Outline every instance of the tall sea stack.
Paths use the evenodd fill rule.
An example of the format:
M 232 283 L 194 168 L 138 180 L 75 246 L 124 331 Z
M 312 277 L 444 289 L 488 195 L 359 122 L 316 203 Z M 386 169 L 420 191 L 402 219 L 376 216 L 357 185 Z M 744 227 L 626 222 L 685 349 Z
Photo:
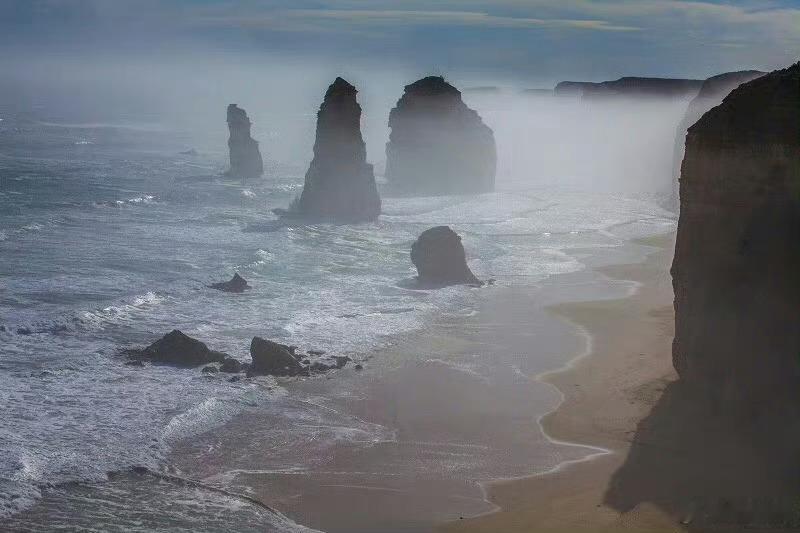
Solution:
M 774 72 L 737 87 L 720 105 L 709 111 L 688 130 L 680 183 L 680 213 L 674 262 L 672 268 L 676 318 L 672 360 L 684 384 L 724 414 L 742 421 L 737 427 L 763 435 L 769 441 L 770 455 L 786 458 L 786 472 L 799 464 L 795 453 L 800 442 L 800 62 L 787 69 Z
M 381 204 L 376 185 L 372 165 L 366 162 L 366 149 L 360 129 L 361 108 L 356 99 L 357 88 L 338 76 L 328 89 L 318 113 L 313 159 L 306 174 L 304 188 L 300 197 L 291 208 L 291 214 L 310 218 L 335 222 L 348 223 L 373 220 L 380 214 Z
M 496 166 L 496 147 L 493 131 L 484 124 L 477 112 L 469 108 L 462 100 L 460 91 L 445 81 L 443 77 L 427 77 L 408 86 L 389 117 L 390 137 L 386 147 L 386 177 L 392 190 L 402 195 L 439 195 L 484 193 L 494 191 Z
M 228 147 L 229 145 L 230 168 L 227 174 L 231 176 L 245 178 L 253 178 L 260 177 L 263 173 L 263 163 L 257 142 L 251 136 L 251 123 L 244 109 L 239 108 L 236 104 L 230 104 L 227 109 L 227 122 L 229 130 Z
M 674 154 L 674 174 L 675 178 L 673 195 L 670 200 L 668 208 L 677 211 L 679 206 L 678 191 L 678 177 L 680 173 L 680 166 L 684 155 L 685 139 L 688 128 L 701 118 L 705 113 L 717 105 L 733 90 L 742 84 L 762 76 L 764 72 L 750 70 L 724 73 L 705 80 L 698 94 L 690 103 L 682 121 L 678 126 Z

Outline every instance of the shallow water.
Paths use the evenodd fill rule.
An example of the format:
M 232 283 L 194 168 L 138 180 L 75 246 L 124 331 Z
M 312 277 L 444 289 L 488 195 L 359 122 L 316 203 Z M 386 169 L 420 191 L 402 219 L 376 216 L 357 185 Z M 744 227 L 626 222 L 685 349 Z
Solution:
M 432 225 L 449 224 L 462 235 L 472 269 L 480 278 L 497 278 L 499 286 L 529 285 L 584 268 L 579 250 L 620 247 L 629 237 L 661 232 L 674 221 L 649 200 L 500 183 L 498 193 L 469 197 L 384 199 L 383 215 L 374 223 L 349 226 L 318 225 L 276 228 L 270 209 L 287 205 L 302 187 L 302 168 L 270 165 L 264 180 L 243 183 L 220 177 L 224 160 L 219 153 L 180 155 L 192 144 L 191 135 L 150 127 L 115 125 L 62 125 L 6 117 L 0 125 L 0 416 L 0 516 L 8 517 L 69 482 L 106 480 L 108 474 L 138 465 L 160 470 L 174 444 L 249 411 L 263 413 L 293 405 L 284 385 L 268 378 L 230 383 L 219 377 L 164 367 L 128 368 L 117 354 L 123 348 L 147 344 L 175 327 L 245 361 L 252 335 L 359 358 L 386 343 L 391 336 L 415 331 L 443 313 L 467 316 L 477 311 L 481 290 L 463 287 L 417 292 L 402 283 L 415 274 L 408 253 L 415 236 Z M 311 424 L 288 426 L 272 435 L 275 450 L 311 439 L 319 446 L 343 440 L 390 440 L 390 428 L 329 420 L 322 410 L 304 413 L 331 430 L 302 434 Z M 122 514 L 145 504 L 134 483 L 110 483 L 102 489 Z M 209 290 L 207 284 L 229 278 L 236 270 L 252 284 L 252 290 L 237 296 Z M 57 522 L 69 508 L 80 509 L 81 494 L 70 492 L 49 516 Z M 285 458 L 275 468 L 306 468 Z M 191 502 L 195 490 L 176 499 Z

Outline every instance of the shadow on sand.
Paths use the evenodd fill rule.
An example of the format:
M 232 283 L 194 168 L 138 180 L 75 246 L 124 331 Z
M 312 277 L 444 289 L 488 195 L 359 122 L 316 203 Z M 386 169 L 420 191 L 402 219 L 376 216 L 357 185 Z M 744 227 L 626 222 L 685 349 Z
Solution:
M 729 412 L 722 416 L 692 394 L 678 381 L 669 385 L 649 415 L 638 424 L 627 459 L 613 476 L 605 494 L 605 503 L 620 512 L 628 512 L 641 503 L 651 502 L 675 517 L 690 531 L 738 531 L 744 529 L 767 529 L 771 531 L 800 531 L 800 479 L 797 470 L 786 466 L 798 464 L 796 459 L 787 459 L 787 441 L 772 432 L 768 439 L 751 424 L 729 422 Z

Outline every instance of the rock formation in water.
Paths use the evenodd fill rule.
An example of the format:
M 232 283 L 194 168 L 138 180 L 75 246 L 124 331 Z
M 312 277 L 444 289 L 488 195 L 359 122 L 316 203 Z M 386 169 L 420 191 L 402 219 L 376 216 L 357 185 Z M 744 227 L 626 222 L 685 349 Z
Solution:
M 304 369 L 291 353 L 289 347 L 281 344 L 258 337 L 254 337 L 251 342 L 250 351 L 252 362 L 249 371 L 253 374 L 284 376 L 293 376 L 302 373 Z
M 124 353 L 134 360 L 147 360 L 157 363 L 167 364 L 182 367 L 193 367 L 214 362 L 224 362 L 226 354 L 211 350 L 202 342 L 186 335 L 178 330 L 174 330 L 142 350 L 129 350 Z
M 301 195 L 290 208 L 288 214 L 308 218 L 335 222 L 348 223 L 374 220 L 379 216 L 381 207 L 372 165 L 366 162 L 366 149 L 360 129 L 361 108 L 356 99 L 357 89 L 342 78 L 336 78 L 327 91 L 318 113 L 313 159 L 306 174 L 304 188 Z
M 386 177 L 392 191 L 405 195 L 436 195 L 484 193 L 494 191 L 496 167 L 496 147 L 493 131 L 484 124 L 479 115 L 462 101 L 461 93 L 441 77 L 427 77 L 405 87 L 405 92 L 389 116 L 390 138 L 386 148 Z
M 460 236 L 447 226 L 437 226 L 424 231 L 412 246 L 411 253 L 411 259 L 418 272 L 418 282 L 425 287 L 437 287 L 461 284 L 482 285 L 481 281 L 472 273 L 467 264 L 465 253 Z
M 675 178 L 673 194 L 666 207 L 676 212 L 679 206 L 678 193 L 678 177 L 680 173 L 680 166 L 684 155 L 685 139 L 688 128 L 698 120 L 708 111 L 719 104 L 733 90 L 742 84 L 762 76 L 763 72 L 750 70 L 725 73 L 706 79 L 698 94 L 690 103 L 684 117 L 678 127 L 674 152 L 674 173 Z
M 227 109 L 227 120 L 229 131 L 229 137 L 228 144 L 229 148 L 230 166 L 227 174 L 234 177 L 247 178 L 257 178 L 263 174 L 263 163 L 257 142 L 251 136 L 251 123 L 244 109 L 239 108 L 236 104 L 230 104 Z
M 800 63 L 741 85 L 688 129 L 680 183 L 680 213 L 674 262 L 672 268 L 676 315 L 673 360 L 682 382 L 725 414 L 740 418 L 742 431 L 761 432 L 770 442 L 770 453 L 792 457 L 792 465 L 797 466 L 796 452 L 800 439 L 800 234 Z
M 630 77 L 623 77 L 617 80 L 600 82 L 585 82 L 565 81 L 557 84 L 554 91 L 557 96 L 576 96 L 586 98 L 641 97 L 656 98 L 678 98 L 689 97 L 697 95 L 703 84 L 704 80 L 660 78 Z
M 212 284 L 209 287 L 220 291 L 236 293 L 241 293 L 250 288 L 246 280 L 237 273 L 235 273 L 231 280 Z

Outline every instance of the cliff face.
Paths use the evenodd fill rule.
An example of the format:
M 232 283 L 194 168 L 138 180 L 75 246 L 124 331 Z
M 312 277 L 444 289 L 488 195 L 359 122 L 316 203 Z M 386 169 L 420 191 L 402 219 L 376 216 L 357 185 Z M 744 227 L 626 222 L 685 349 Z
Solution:
M 251 178 L 260 177 L 263 173 L 263 163 L 257 142 L 251 136 L 251 123 L 245 111 L 234 104 L 230 104 L 227 109 L 227 121 L 229 129 L 229 139 L 228 144 L 229 148 L 230 166 L 228 175 L 244 178 Z
M 356 99 L 357 89 L 342 78 L 337 78 L 327 91 L 318 113 L 313 159 L 306 174 L 303 192 L 293 208 L 293 213 L 309 217 L 338 222 L 356 222 L 376 219 L 380 213 L 381 204 L 376 185 L 372 165 L 366 162 L 366 149 L 360 129 L 361 108 Z
M 740 86 L 688 130 L 680 183 L 680 214 L 674 262 L 672 267 L 676 320 L 673 361 L 682 381 L 721 410 L 752 422 L 752 428 L 767 423 L 774 446 L 786 446 L 795 449 L 800 431 L 800 316 L 800 62 L 788 69 L 777 71 Z M 788 430 L 790 438 L 780 439 Z M 763 422 L 777 419 L 782 423 Z
M 492 130 L 484 124 L 479 115 L 462 101 L 461 93 L 441 77 L 427 77 L 405 87 L 405 92 L 389 116 L 390 138 L 386 148 L 386 177 L 393 191 L 407 195 L 436 195 L 480 193 L 494 191 L 496 164 L 496 146 Z
M 561 96 L 580 96 L 584 98 L 623 97 L 645 97 L 678 98 L 696 95 L 701 88 L 704 80 L 660 78 L 624 77 L 617 80 L 601 82 L 582 82 L 568 81 L 560 82 L 555 88 L 555 94 Z
M 703 84 L 697 96 L 691 101 L 683 118 L 677 129 L 674 157 L 674 166 L 675 186 L 672 197 L 667 207 L 675 211 L 679 208 L 678 189 L 678 177 L 680 173 L 680 166 L 684 155 L 685 139 L 688 128 L 696 122 L 708 111 L 719 104 L 730 92 L 742 84 L 762 76 L 764 72 L 749 70 L 721 74 L 707 79 Z

